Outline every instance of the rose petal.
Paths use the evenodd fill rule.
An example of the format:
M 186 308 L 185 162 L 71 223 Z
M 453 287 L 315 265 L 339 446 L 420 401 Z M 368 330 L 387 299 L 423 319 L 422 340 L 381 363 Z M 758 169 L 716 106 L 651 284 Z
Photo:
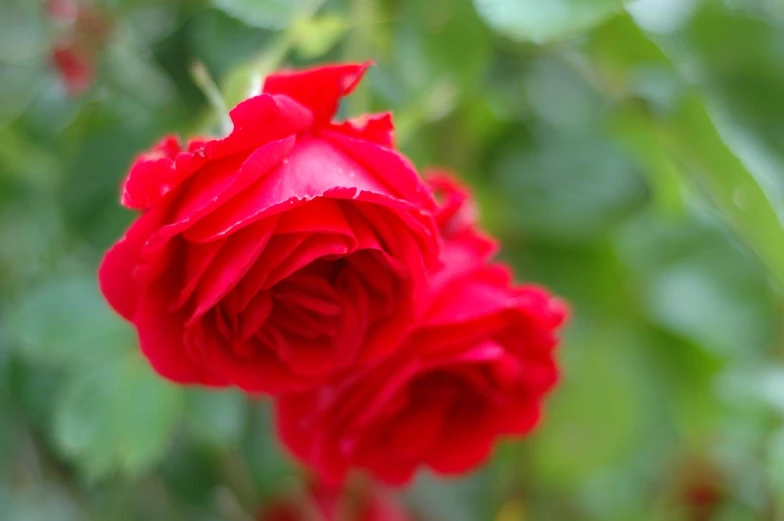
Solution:
M 199 220 L 226 205 L 234 205 L 237 198 L 253 184 L 266 176 L 285 159 L 295 145 L 295 139 L 292 137 L 272 142 L 256 150 L 246 158 L 235 157 L 213 162 L 195 177 L 182 195 L 174 225 L 187 232 L 186 238 L 194 242 L 206 242 L 220 238 L 203 234 L 199 226 L 189 229 L 194 224 L 198 224 Z
M 144 214 L 130 227 L 125 236 L 112 247 L 106 254 L 102 262 L 98 273 L 101 291 L 113 309 L 127 320 L 132 320 L 136 309 L 140 290 L 138 281 L 134 279 L 133 272 L 136 265 L 139 260 L 140 252 L 150 236 L 163 224 L 167 208 L 161 206 Z
M 473 230 L 466 230 L 444 242 L 441 252 L 441 261 L 442 267 L 433 278 L 432 285 L 432 292 L 437 293 L 450 282 L 470 275 L 480 269 L 484 269 L 488 261 L 498 250 L 498 243 L 489 237 Z
M 174 189 L 203 165 L 207 158 L 200 152 L 183 151 L 178 139 L 173 136 L 168 136 L 158 143 L 148 152 L 143 153 L 135 160 L 123 185 L 122 191 L 121 204 L 127 208 L 141 210 L 149 208 L 156 203 L 167 193 Z
M 376 176 L 379 180 L 385 184 L 385 190 L 374 190 L 375 192 L 386 193 L 398 198 L 409 202 L 421 209 L 431 211 L 436 210 L 436 205 L 430 191 L 418 175 L 415 169 L 407 159 L 396 151 L 365 140 L 352 137 L 333 131 L 324 131 L 319 134 Z M 356 186 L 350 184 L 344 186 Z
M 278 166 L 259 179 L 227 204 L 220 207 L 191 230 L 191 235 L 197 235 L 200 240 L 209 240 L 225 235 L 268 215 L 294 209 L 305 201 L 322 195 L 336 187 L 350 187 L 354 190 L 364 190 L 385 194 L 385 188 L 373 175 L 338 149 L 323 140 L 312 138 L 301 138 L 286 159 Z
M 455 235 L 468 231 L 477 231 L 475 228 L 478 222 L 478 211 L 467 187 L 460 182 L 457 178 L 447 171 L 442 169 L 429 169 L 425 174 L 426 183 L 434 193 L 436 198 L 440 202 L 436 217 L 441 231 L 445 238 L 450 239 Z
M 205 149 L 207 156 L 213 159 L 220 158 L 243 151 L 261 147 L 271 142 L 291 137 L 310 128 L 313 123 L 313 114 L 309 109 L 290 97 L 285 95 L 273 96 L 265 93 L 248 99 L 242 102 L 230 111 L 230 116 L 233 126 L 232 132 L 225 138 L 211 141 L 207 143 Z
M 135 270 L 135 276 L 148 281 L 162 273 L 172 256 L 165 253 L 172 238 L 188 230 L 202 218 L 227 201 L 254 180 L 268 171 L 271 167 L 280 162 L 294 143 L 294 137 L 270 143 L 257 150 L 243 162 L 239 171 L 206 170 L 189 182 L 190 186 L 185 188 L 171 203 L 177 208 L 175 217 L 159 228 L 149 239 L 140 253 L 140 261 Z M 223 237 L 203 237 L 195 232 L 186 235 L 187 239 L 196 242 L 205 242 Z M 207 193 L 188 193 L 195 183 L 201 183 Z M 200 178 L 206 175 L 212 181 L 202 181 Z
M 236 286 L 242 278 L 252 267 L 264 250 L 271 237 L 277 221 L 273 218 L 250 226 L 231 236 L 211 264 L 208 270 L 201 278 L 196 291 L 196 308 L 190 316 L 186 325 L 191 325 L 216 304 Z
M 287 367 L 268 350 L 260 347 L 253 350 L 254 354 L 250 359 L 237 357 L 228 349 L 219 343 L 214 343 L 205 357 L 205 364 L 215 368 L 216 372 L 230 377 L 232 384 L 246 392 L 261 393 L 279 392 L 296 390 L 307 385 L 307 380 L 301 380 L 295 375 L 291 374 Z
M 405 414 L 398 418 L 388 427 L 389 437 L 386 443 L 390 450 L 386 457 L 412 459 L 416 464 L 424 457 L 441 438 L 451 436 L 451 432 L 444 432 L 444 426 L 448 425 L 449 411 L 458 397 L 458 390 L 447 388 L 432 388 L 414 396 Z
M 271 270 L 265 282 L 266 286 L 271 287 L 318 259 L 325 257 L 341 257 L 349 254 L 349 241 L 341 236 L 313 235 L 308 237 L 295 249 L 289 252 L 287 256 L 275 267 Z
M 509 410 L 509 414 L 505 414 L 501 419 L 501 424 L 499 427 L 500 434 L 510 436 L 519 436 L 527 434 L 539 423 L 542 416 L 542 408 L 541 403 L 535 400 L 527 400 L 520 404 L 517 408 Z
M 426 323 L 429 328 L 436 325 L 455 324 L 484 317 L 513 307 L 515 302 L 516 298 L 507 288 L 488 285 L 471 277 L 448 284 L 443 288 L 429 310 Z
M 447 443 L 438 444 L 434 445 L 434 450 L 428 454 L 427 465 L 437 472 L 446 475 L 455 475 L 467 472 L 479 466 L 487 460 L 492 454 L 494 440 L 491 434 L 475 432 L 470 436 L 460 436 L 460 439 L 451 440 Z M 459 428 L 469 430 L 476 429 L 476 425 L 461 425 Z M 454 430 L 450 428 L 450 433 L 454 434 Z
M 350 224 L 343 212 L 341 202 L 323 197 L 319 197 L 282 214 L 275 232 L 276 234 L 303 233 L 320 233 L 339 234 L 353 238 L 354 234 Z
M 387 148 L 393 148 L 394 144 L 394 127 L 391 113 L 386 113 L 366 115 L 358 118 L 353 118 L 341 123 L 329 125 L 327 128 L 348 136 L 359 139 L 372 142 Z
M 199 384 L 213 386 L 227 386 L 228 382 L 204 366 L 196 362 L 189 356 L 184 344 L 183 319 L 182 314 L 172 314 L 167 311 L 165 302 L 160 295 L 167 293 L 159 288 L 146 288 L 142 293 L 133 319 L 138 331 L 141 350 L 157 373 L 174 382 L 186 384 Z
M 228 241 L 228 237 L 225 240 L 202 244 L 192 244 L 187 246 L 184 253 L 185 257 L 183 285 L 178 295 L 168 309 L 174 311 L 180 309 L 188 300 L 192 296 L 200 281 L 220 251 Z
M 311 110 L 314 116 L 314 124 L 318 126 L 329 122 L 337 110 L 340 99 L 344 96 L 350 94 L 362 78 L 365 72 L 371 63 L 367 62 L 362 64 L 335 65 L 300 71 L 283 72 L 271 75 L 266 78 L 263 91 L 270 94 L 282 94 L 287 95 Z

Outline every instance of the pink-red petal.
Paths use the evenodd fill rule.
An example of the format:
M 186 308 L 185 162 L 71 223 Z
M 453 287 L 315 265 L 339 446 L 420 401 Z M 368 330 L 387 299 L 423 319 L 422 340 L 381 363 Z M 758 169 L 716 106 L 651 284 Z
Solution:
M 393 196 L 406 201 L 423 210 L 433 211 L 437 208 L 430 191 L 420 178 L 412 164 L 397 151 L 384 147 L 372 142 L 353 137 L 334 131 L 325 131 L 320 134 L 324 139 L 329 141 L 377 177 L 387 188 L 380 193 L 387 193 Z
M 387 148 L 393 148 L 394 144 L 394 127 L 391 113 L 372 114 L 350 119 L 344 122 L 330 125 L 327 128 L 351 137 L 372 142 Z
M 144 289 L 139 298 L 139 302 L 133 319 L 138 331 L 141 350 L 157 373 L 174 382 L 184 384 L 198 384 L 212 386 L 227 386 L 228 381 L 219 376 L 211 370 L 195 361 L 189 356 L 184 344 L 183 323 L 185 318 L 180 314 L 173 314 L 168 311 L 166 304 L 161 297 L 162 293 L 160 288 L 152 287 Z
M 304 106 L 310 109 L 314 117 L 314 125 L 319 126 L 328 123 L 336 112 L 341 98 L 351 93 L 362 78 L 365 72 L 371 63 L 367 62 L 362 64 L 335 65 L 300 71 L 282 72 L 268 76 L 265 81 L 264 88 L 264 93 L 289 96 Z
M 161 206 L 150 211 L 141 216 L 129 229 L 124 237 L 117 242 L 106 254 L 100 266 L 98 275 L 101 290 L 104 296 L 115 311 L 126 319 L 132 321 L 136 309 L 140 291 L 140 282 L 134 278 L 133 274 L 140 257 L 140 253 L 148 239 L 155 233 L 164 222 L 165 208 Z

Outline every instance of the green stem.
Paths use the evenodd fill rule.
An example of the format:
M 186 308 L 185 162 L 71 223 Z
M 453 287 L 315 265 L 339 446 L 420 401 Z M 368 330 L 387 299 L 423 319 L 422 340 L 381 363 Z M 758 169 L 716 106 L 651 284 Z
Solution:
M 253 509 L 259 503 L 259 498 L 250 471 L 241 455 L 235 451 L 229 450 L 221 450 L 218 455 L 224 483 L 234 494 L 239 504 L 243 507 L 249 509 Z
M 229 116 L 229 112 L 222 95 L 205 65 L 202 62 L 198 61 L 191 66 L 191 74 L 194 81 L 206 96 L 210 105 L 218 116 L 220 121 L 221 131 L 223 135 L 228 135 L 233 130 L 233 125 Z

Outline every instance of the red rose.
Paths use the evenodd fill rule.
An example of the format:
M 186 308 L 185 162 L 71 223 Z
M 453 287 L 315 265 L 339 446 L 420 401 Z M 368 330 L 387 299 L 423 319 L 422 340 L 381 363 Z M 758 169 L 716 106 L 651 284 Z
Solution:
M 230 114 L 234 129 L 225 139 L 195 140 L 184 146 L 171 137 L 137 159 L 124 183 L 122 203 L 144 212 L 106 256 L 99 271 L 102 292 L 117 312 L 136 325 L 142 350 L 158 373 L 176 382 L 239 387 L 247 391 L 273 393 L 315 386 L 338 374 L 383 359 L 395 349 L 425 300 L 428 273 L 438 262 L 438 241 L 432 214 L 435 202 L 409 162 L 392 148 L 392 122 L 387 114 L 337 124 L 331 121 L 341 97 L 353 91 L 368 65 L 342 65 L 274 75 L 267 79 L 263 93 L 239 104 Z
M 426 466 L 444 475 L 462 474 L 485 461 L 498 437 L 525 434 L 539 421 L 542 399 L 558 379 L 553 350 L 557 342 L 555 333 L 565 316 L 565 306 L 538 287 L 512 285 L 507 267 L 487 261 L 496 248 L 493 242 L 477 231 L 467 193 L 447 178 L 438 175 L 431 183 L 443 205 L 437 219 L 445 242 L 442 255 L 443 268 L 433 282 L 430 305 L 425 317 L 395 356 L 380 364 L 331 386 L 279 398 L 276 405 L 277 424 L 280 437 L 292 452 L 327 480 L 340 481 L 351 468 L 363 469 L 388 484 L 403 484 L 409 480 L 419 466 Z
M 393 497 L 378 488 L 364 489 L 355 494 L 344 494 L 339 487 L 330 486 L 322 482 L 314 485 L 306 492 L 305 497 L 284 499 L 273 503 L 263 508 L 257 517 L 258 521 L 309 521 L 313 520 L 326 521 L 409 521 L 410 519 L 400 505 L 396 503 Z

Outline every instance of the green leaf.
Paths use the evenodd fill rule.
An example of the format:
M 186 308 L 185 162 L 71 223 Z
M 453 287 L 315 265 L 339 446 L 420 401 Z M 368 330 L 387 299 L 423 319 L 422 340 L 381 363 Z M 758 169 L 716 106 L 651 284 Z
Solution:
M 697 0 L 636 0 L 629 3 L 626 9 L 632 16 L 637 24 L 645 30 L 656 33 L 669 33 L 679 29 L 688 22 L 697 7 Z
M 511 38 L 542 44 L 572 36 L 596 26 L 621 10 L 626 0 L 474 0 L 477 10 L 482 18 L 497 31 Z
M 22 363 L 19 359 L 12 367 L 8 379 L 13 405 L 21 411 L 30 425 L 42 432 L 50 432 L 56 404 L 52 397 L 58 396 L 62 389 L 65 379 L 61 371 L 38 365 Z
M 69 276 L 48 281 L 24 295 L 9 312 L 4 324 L 20 353 L 31 362 L 44 365 L 82 368 L 83 364 L 95 358 L 114 356 L 132 346 L 135 342 L 133 331 L 107 304 L 100 294 L 95 277 L 79 276 Z
M 3 487 L 0 483 L 0 519 L 12 521 L 48 521 L 54 519 L 61 521 L 80 521 L 85 519 L 85 514 L 63 488 L 48 482 L 26 487 L 14 486 Z
M 57 156 L 51 151 L 32 140 L 22 132 L 18 131 L 11 125 L 0 129 L 0 170 L 7 174 L 11 177 L 37 187 L 49 187 L 54 185 L 61 173 L 62 167 L 59 163 Z M 15 98 L 15 104 L 20 104 L 19 99 Z M 52 114 L 50 110 L 49 116 L 51 124 Z M 28 84 L 27 89 L 31 89 Z
M 636 299 L 653 322 L 672 332 L 697 343 L 701 348 L 725 359 L 747 359 L 758 355 L 777 340 L 781 323 L 778 299 L 765 273 L 754 258 L 738 247 L 727 227 L 721 224 L 718 216 L 707 214 L 703 216 L 692 209 L 686 216 L 693 217 L 693 222 L 683 219 L 670 223 L 655 219 L 650 214 L 631 220 L 623 228 L 618 236 L 619 250 L 634 277 L 638 279 Z M 657 244 L 657 251 L 651 251 L 651 240 Z
M 258 400 L 250 404 L 250 410 L 248 418 L 248 428 L 242 440 L 239 456 L 245 463 L 256 489 L 265 497 L 274 497 L 280 493 L 281 483 L 295 475 L 297 471 L 288 457 L 278 437 L 274 435 L 275 430 L 272 407 L 270 400 Z
M 43 57 L 50 47 L 51 20 L 44 13 L 43 4 L 34 2 L 14 1 L 0 3 L 0 62 L 4 64 L 9 63 L 29 63 L 33 60 L 41 62 Z M 11 93 L 4 90 L 4 98 Z
M 213 4 L 217 8 L 249 25 L 267 28 L 281 29 L 287 26 L 305 9 L 312 4 L 313 0 L 213 0 Z
M 8 65 L 0 63 L 0 88 L 4 93 L 0 102 L 0 125 L 4 126 L 24 112 L 45 87 L 47 78 L 45 72 L 38 63 L 31 66 Z
M 763 366 L 756 364 L 737 366 L 725 372 L 718 381 L 717 388 L 724 399 L 738 408 L 747 411 L 761 408 L 766 410 L 775 411 L 778 416 L 784 414 L 784 368 L 777 364 L 767 364 Z
M 305 57 L 315 57 L 327 51 L 346 30 L 341 19 L 333 16 L 322 16 L 315 21 L 311 19 L 322 2 L 317 0 L 307 2 L 302 2 L 298 9 L 284 25 L 288 29 L 271 35 L 260 31 L 250 40 L 254 45 L 254 51 L 239 61 L 240 65 L 228 69 L 220 84 L 224 99 L 228 106 L 233 106 L 251 96 L 258 94 L 262 87 L 263 78 L 279 67 L 293 47 L 299 46 L 298 51 Z M 214 67 L 226 63 L 225 54 L 217 54 L 212 44 L 205 52 L 215 56 Z M 222 35 L 220 41 L 224 41 L 230 36 L 236 39 L 236 34 L 243 32 L 232 27 L 229 35 Z M 268 39 L 264 39 L 260 48 L 257 42 L 266 35 Z
M 37 2 L 3 2 L 0 6 L 0 92 L 4 92 L 0 99 L 0 128 L 22 114 L 37 95 L 52 82 L 52 78 L 47 76 L 47 59 L 51 44 L 50 37 L 51 25 L 41 11 L 42 4 Z
M 345 33 L 348 27 L 344 20 L 337 16 L 333 15 L 324 15 L 307 19 L 305 18 L 297 20 L 293 29 L 296 35 L 296 43 L 295 47 L 298 53 L 305 59 L 314 59 L 320 57 L 331 49 Z
M 423 2 L 419 0 L 407 0 L 401 3 L 402 14 L 397 35 L 399 45 L 397 62 L 402 79 L 415 93 L 420 91 L 422 86 L 445 80 L 453 81 L 456 87 L 462 88 L 480 86 L 492 61 L 492 31 L 481 22 L 471 0 L 452 0 L 448 2 Z
M 781 225 L 784 214 L 784 197 L 771 172 L 780 167 L 753 135 L 745 133 L 723 109 L 702 97 L 701 92 L 694 90 L 679 95 L 658 111 L 649 111 L 629 103 L 618 111 L 626 111 L 622 119 L 641 118 L 635 126 L 648 129 L 648 147 L 663 152 L 673 159 L 678 175 L 691 185 L 699 188 L 713 203 L 780 282 L 784 285 L 784 230 Z M 674 66 L 657 45 L 643 34 L 628 17 L 619 17 L 601 29 L 587 46 L 596 61 L 602 84 L 618 86 L 627 95 L 636 94 L 633 89 L 635 72 L 652 68 L 675 75 Z M 625 42 L 619 48 L 617 41 Z
M 771 196 L 755 177 L 752 164 L 744 159 L 736 146 L 740 143 L 731 139 L 728 132 L 724 132 L 717 126 L 716 117 L 702 100 L 696 97 L 689 97 L 671 120 L 663 123 L 664 140 L 684 167 L 684 173 L 706 191 L 740 235 L 755 251 L 776 276 L 780 283 L 784 284 L 784 233 Z
M 771 438 L 768 444 L 767 466 L 766 471 L 773 489 L 773 493 L 780 504 L 784 503 L 784 430 L 779 429 Z
M 193 40 L 193 53 L 210 71 L 220 86 L 224 87 L 229 78 L 237 75 L 253 62 L 260 60 L 284 33 L 251 26 L 243 24 L 241 20 L 213 10 L 199 10 L 190 23 L 190 34 L 199 36 Z M 226 98 L 227 104 L 232 108 L 237 102 L 247 98 L 248 85 L 246 76 L 241 87 L 240 97 L 232 99 Z
M 480 506 L 486 497 L 486 493 L 482 488 L 482 474 L 475 474 L 463 479 L 445 482 L 425 473 L 420 473 L 416 480 L 406 493 L 407 502 L 425 519 L 448 519 L 452 521 L 468 521 L 486 518 L 482 516 Z
M 532 63 L 525 79 L 525 90 L 531 109 L 540 120 L 559 129 L 568 130 L 581 130 L 586 133 L 593 134 L 593 128 L 605 102 L 604 97 L 565 64 L 556 60 L 538 59 Z
M 770 332 L 767 302 L 744 299 L 747 288 L 729 273 L 726 279 L 719 278 L 722 271 L 711 266 L 711 258 L 702 258 L 679 263 L 653 277 L 646 289 L 645 304 L 654 320 L 673 331 L 700 342 L 706 348 L 724 356 L 742 357 L 755 354 L 770 336 Z
M 202 389 L 192 389 L 187 391 L 185 411 L 185 425 L 192 434 L 202 440 L 219 446 L 233 444 L 239 440 L 245 426 L 246 414 L 244 395 L 236 391 L 222 391 Z
M 641 438 L 644 419 L 634 412 L 645 409 L 647 398 L 642 391 L 652 375 L 646 373 L 640 360 L 627 356 L 620 358 L 614 346 L 634 345 L 634 338 L 627 331 L 613 330 L 596 331 L 590 336 L 583 334 L 578 338 L 584 343 L 571 345 L 570 357 L 563 360 L 564 379 L 557 393 L 549 400 L 547 419 L 533 435 L 528 444 L 536 471 L 543 483 L 558 483 L 564 486 L 578 486 L 587 482 L 591 477 L 613 468 L 629 470 L 631 458 L 640 458 L 642 453 L 636 445 Z M 600 403 L 602 413 L 597 415 L 596 408 Z M 609 423 L 613 429 L 606 429 Z
M 131 476 L 139 475 L 160 461 L 182 412 L 183 392 L 154 373 L 146 361 L 135 352 L 103 365 L 97 365 L 74 378 L 69 384 L 59 400 L 54 429 L 55 440 L 61 451 L 76 462 L 90 478 L 96 479 L 115 471 Z
M 156 61 L 149 49 L 130 32 L 126 32 L 115 38 L 106 47 L 106 75 L 117 85 L 121 85 L 126 92 L 130 93 L 132 98 L 149 107 L 158 107 L 173 103 L 175 92 L 175 88 L 169 76 Z
M 671 41 L 665 39 L 666 47 L 673 60 L 682 70 L 689 71 L 689 79 L 697 82 L 701 91 L 705 92 L 709 101 L 719 107 L 756 140 L 764 143 L 780 163 L 784 161 L 784 135 L 780 130 L 780 123 L 784 117 L 784 98 L 780 95 L 784 72 L 780 66 L 784 45 L 781 39 L 781 27 L 767 18 L 748 17 L 717 9 L 708 4 L 696 14 L 692 22 Z M 778 166 L 772 176 L 772 182 L 784 191 L 784 183 Z M 733 43 L 726 40 L 725 34 L 741 34 L 748 36 Z M 778 0 L 769 3 L 784 4 Z
M 499 152 L 498 164 L 493 170 L 493 181 L 503 189 L 496 197 L 494 210 L 498 228 L 513 236 L 520 232 L 551 240 L 579 242 L 590 241 L 627 216 L 645 200 L 645 185 L 634 164 L 621 147 L 591 131 L 582 134 L 570 135 L 563 133 L 546 135 L 530 144 L 522 145 L 516 142 Z

